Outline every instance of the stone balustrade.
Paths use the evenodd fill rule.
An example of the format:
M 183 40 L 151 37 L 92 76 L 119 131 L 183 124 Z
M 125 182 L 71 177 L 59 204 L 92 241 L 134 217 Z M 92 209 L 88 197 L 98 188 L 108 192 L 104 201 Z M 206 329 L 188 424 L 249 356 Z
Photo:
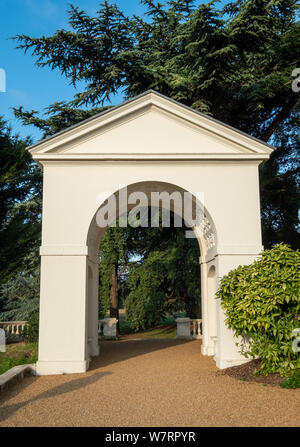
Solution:
M 191 335 L 193 339 L 202 339 L 202 319 L 191 319 Z
M 176 339 L 183 339 L 187 340 L 196 339 L 201 339 L 202 337 L 202 319 L 190 319 L 189 317 L 185 317 L 183 318 L 177 318 L 176 320 L 177 326 Z
M 3 321 L 1 322 L 0 323 L 0 328 L 4 329 L 6 334 L 6 337 L 13 336 L 18 336 L 22 335 L 22 333 L 26 325 L 28 324 L 27 321 Z
M 104 338 L 116 338 L 117 336 L 117 324 L 118 320 L 115 318 L 105 318 L 103 319 L 98 321 L 98 334 Z

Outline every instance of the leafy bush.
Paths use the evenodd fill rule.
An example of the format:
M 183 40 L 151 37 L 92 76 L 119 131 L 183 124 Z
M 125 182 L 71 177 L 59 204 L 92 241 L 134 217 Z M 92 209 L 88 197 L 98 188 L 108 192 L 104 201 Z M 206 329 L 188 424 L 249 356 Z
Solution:
M 36 312 L 29 317 L 27 327 L 26 325 L 23 332 L 23 336 L 25 341 L 30 343 L 39 341 L 38 340 L 39 332 L 39 314 L 40 313 Z
M 144 330 L 155 325 L 159 323 L 164 316 L 164 305 L 165 297 L 163 292 L 154 294 L 152 296 L 152 292 L 142 287 L 138 287 L 135 291 L 130 293 L 126 300 L 126 308 L 127 318 L 131 327 L 136 331 L 143 329 Z
M 226 322 L 229 327 L 234 330 L 236 335 L 244 337 L 240 347 L 242 354 L 246 357 L 259 357 L 261 361 L 261 366 L 258 372 L 265 374 L 278 372 L 283 375 L 291 375 L 295 368 L 300 368 L 300 354 L 293 351 L 292 346 L 293 337 L 292 333 L 293 329 L 300 327 L 300 284 L 299 280 L 300 262 L 300 252 L 292 250 L 289 246 L 281 243 L 276 245 L 272 249 L 264 251 L 259 259 L 249 266 L 240 266 L 222 278 L 217 295 L 221 300 L 226 316 Z
M 182 228 L 175 228 L 172 239 L 166 236 L 166 240 L 156 242 L 148 252 L 142 263 L 138 263 L 130 266 L 127 283 L 129 293 L 126 299 L 126 311 L 128 321 L 135 331 L 148 328 L 162 322 L 169 315 L 184 312 L 189 316 L 199 316 L 199 300 L 200 290 L 198 257 L 199 253 L 199 247 L 195 239 L 186 239 Z
M 293 389 L 300 388 L 300 371 L 296 371 L 293 375 L 280 383 L 280 386 L 284 388 Z
M 166 296 L 163 287 L 164 275 L 162 272 L 162 263 L 160 259 L 161 255 L 153 251 L 149 256 L 144 264 L 137 266 L 131 270 L 128 281 L 130 292 L 126 299 L 126 311 L 127 319 L 131 327 L 136 331 L 148 328 L 157 324 L 165 317 L 165 306 Z

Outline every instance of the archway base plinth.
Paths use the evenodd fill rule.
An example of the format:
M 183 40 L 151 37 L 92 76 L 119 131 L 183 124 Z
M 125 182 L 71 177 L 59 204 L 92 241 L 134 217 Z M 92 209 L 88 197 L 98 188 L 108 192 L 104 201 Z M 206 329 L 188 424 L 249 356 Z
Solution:
M 89 367 L 89 361 L 38 361 L 36 365 L 36 375 L 51 375 L 60 374 L 79 373 L 83 373 L 87 371 Z

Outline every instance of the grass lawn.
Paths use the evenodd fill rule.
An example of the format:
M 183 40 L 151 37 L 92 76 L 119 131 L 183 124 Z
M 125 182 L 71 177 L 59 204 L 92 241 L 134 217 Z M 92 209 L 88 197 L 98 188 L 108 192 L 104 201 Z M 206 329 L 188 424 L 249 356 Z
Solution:
M 171 339 L 176 336 L 176 325 L 174 317 L 169 318 L 160 322 L 161 323 L 152 328 L 143 331 L 135 332 L 133 330 L 127 321 L 125 315 L 120 314 L 120 336 L 129 335 L 133 338 L 162 338 L 160 339 L 166 338 Z
M 143 331 L 135 332 L 133 330 L 129 324 L 126 318 L 126 313 L 125 309 L 120 309 L 119 312 L 120 329 L 120 333 L 121 337 L 126 335 L 131 337 L 129 338 L 143 338 L 162 339 L 166 338 L 170 339 L 175 338 L 176 334 L 176 317 L 170 316 L 162 321 L 154 327 Z
M 18 365 L 34 363 L 37 361 L 38 351 L 38 343 L 27 343 L 21 342 L 19 343 L 15 343 L 6 345 L 6 352 L 0 352 L 0 374 L 2 374 L 11 368 Z
M 167 324 L 162 324 L 160 325 L 159 325 L 144 331 L 133 333 L 131 332 L 132 339 L 133 338 L 139 338 L 166 339 L 174 339 L 176 335 L 176 325 L 172 324 L 173 325 Z M 122 336 L 122 326 L 120 329 Z

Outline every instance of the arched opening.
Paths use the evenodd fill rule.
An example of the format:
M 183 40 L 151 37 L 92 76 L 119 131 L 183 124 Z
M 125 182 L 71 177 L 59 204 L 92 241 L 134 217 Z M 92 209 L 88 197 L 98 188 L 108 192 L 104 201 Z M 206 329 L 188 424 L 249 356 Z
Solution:
M 203 332 L 202 354 L 214 355 L 210 337 L 208 289 L 213 278 L 208 280 L 209 267 L 215 265 L 217 281 L 238 265 L 250 265 L 262 250 L 259 195 L 258 165 L 270 155 L 271 149 L 251 138 L 195 112 L 151 90 L 134 99 L 43 141 L 29 148 L 33 158 L 43 166 L 43 221 L 41 255 L 40 321 L 38 374 L 70 373 L 87 371 L 88 353 L 93 351 L 94 335 L 97 330 L 97 307 L 98 249 L 105 232 L 96 222 L 97 212 L 113 194 L 117 203 L 116 216 L 120 215 L 119 198 L 123 193 L 125 184 L 128 192 L 146 193 L 146 199 L 153 192 L 182 193 L 190 191 L 193 195 L 192 202 L 202 208 L 203 220 L 192 226 L 200 249 Z M 234 334 L 226 325 L 226 317 L 217 299 L 217 366 L 221 368 L 237 365 L 244 361 L 237 349 Z M 198 194 L 198 190 L 205 194 L 205 203 Z M 175 212 L 173 203 L 164 206 Z M 128 202 L 128 210 L 136 204 Z
M 178 211 L 178 204 L 175 193 L 179 193 L 183 204 L 186 191 L 175 185 L 167 183 L 146 181 L 129 185 L 119 190 L 100 198 L 101 202 L 91 222 L 87 237 L 88 255 L 88 263 L 93 265 L 88 267 L 88 272 L 93 270 L 94 274 L 88 276 L 88 303 L 87 322 L 88 330 L 87 347 L 89 355 L 93 355 L 92 352 L 97 352 L 95 342 L 97 322 L 94 315 L 98 313 L 98 298 L 99 280 L 98 264 L 99 260 L 98 251 L 108 226 L 113 225 L 116 219 L 131 211 L 137 204 L 141 206 L 142 194 L 146 197 L 151 208 L 151 193 L 163 194 L 167 193 L 170 200 L 160 201 L 160 209 L 166 209 L 175 215 L 180 211 L 184 214 L 182 209 Z M 201 279 L 201 314 L 203 322 L 202 329 L 203 341 L 202 352 L 208 355 L 215 355 L 213 337 L 216 337 L 216 312 L 214 296 L 216 288 L 216 280 L 215 267 L 210 267 L 208 276 L 206 272 L 212 259 L 216 257 L 216 232 L 213 222 L 204 206 L 197 197 L 191 195 L 192 201 L 192 209 L 191 221 L 186 214 L 183 220 L 190 228 L 186 233 L 187 238 L 195 237 L 199 250 L 198 254 L 200 266 L 199 271 L 199 283 Z M 106 227 L 99 225 L 98 211 L 105 208 Z M 198 206 L 200 210 L 200 219 L 193 224 L 192 216 Z M 113 196 L 112 204 L 117 208 L 110 214 L 108 210 L 108 204 Z M 125 211 L 123 200 L 125 195 L 127 202 Z M 95 349 L 90 349 L 92 344 Z

